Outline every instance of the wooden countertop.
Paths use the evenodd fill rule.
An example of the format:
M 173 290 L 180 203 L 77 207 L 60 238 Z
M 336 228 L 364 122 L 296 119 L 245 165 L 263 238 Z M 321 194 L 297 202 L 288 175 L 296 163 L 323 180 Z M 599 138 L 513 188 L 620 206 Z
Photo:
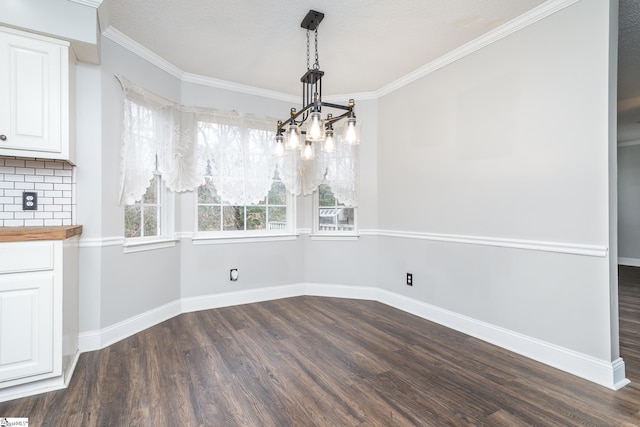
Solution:
M 0 242 L 32 241 L 35 240 L 63 240 L 78 235 L 82 233 L 82 225 L 74 225 L 72 226 L 44 226 L 40 227 L 36 226 L 32 227 L 0 227 Z

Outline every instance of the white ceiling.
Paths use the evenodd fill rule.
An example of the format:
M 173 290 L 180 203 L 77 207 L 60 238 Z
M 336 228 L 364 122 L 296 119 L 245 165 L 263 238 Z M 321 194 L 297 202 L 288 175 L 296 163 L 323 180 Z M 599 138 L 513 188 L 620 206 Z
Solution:
M 298 96 L 301 90 L 299 79 L 306 70 L 306 30 L 299 25 L 310 8 L 326 15 L 319 27 L 319 68 L 324 71 L 323 94 L 349 94 L 375 91 L 471 40 L 541 4 L 545 0 L 261 0 L 242 0 L 110 0 L 110 25 L 125 35 L 186 72 Z
M 545 0 L 263 0 L 107 0 L 110 26 L 185 72 L 296 96 L 301 92 L 299 78 L 306 70 L 306 30 L 300 27 L 301 20 L 311 8 L 326 14 L 319 28 L 319 67 L 324 71 L 323 92 L 327 95 L 375 92 L 447 53 L 542 4 Z M 640 2 L 636 0 L 620 0 L 619 80 L 618 127 L 619 141 L 640 140 L 640 26 Z

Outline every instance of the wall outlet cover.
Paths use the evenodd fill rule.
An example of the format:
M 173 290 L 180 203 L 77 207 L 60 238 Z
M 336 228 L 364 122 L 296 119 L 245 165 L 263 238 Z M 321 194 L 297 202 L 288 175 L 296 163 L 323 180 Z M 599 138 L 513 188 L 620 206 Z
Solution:
M 23 210 L 37 210 L 37 196 L 38 196 L 37 192 L 23 192 L 22 203 Z

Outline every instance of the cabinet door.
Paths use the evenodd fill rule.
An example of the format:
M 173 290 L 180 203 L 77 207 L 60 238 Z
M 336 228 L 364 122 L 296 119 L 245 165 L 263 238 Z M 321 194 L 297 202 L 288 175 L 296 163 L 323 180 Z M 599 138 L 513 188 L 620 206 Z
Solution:
M 9 33 L 0 32 L 0 114 L 0 154 L 37 157 L 38 152 L 61 153 L 63 150 L 63 135 L 62 120 L 67 119 L 64 111 L 66 100 L 62 98 L 63 75 L 63 47 L 54 43 Z
M 25 273 L 4 275 L 0 276 L 0 388 L 4 387 L 3 382 L 25 377 L 28 382 L 28 377 L 53 372 L 53 298 L 54 280 L 53 275 L 46 273 Z

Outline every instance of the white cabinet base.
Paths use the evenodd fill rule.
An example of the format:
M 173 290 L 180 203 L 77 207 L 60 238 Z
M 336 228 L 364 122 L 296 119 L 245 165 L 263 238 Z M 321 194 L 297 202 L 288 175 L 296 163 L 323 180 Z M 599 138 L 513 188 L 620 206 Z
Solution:
M 27 397 L 42 393 L 63 389 L 67 387 L 74 371 L 81 352 L 76 351 L 68 367 L 64 370 L 62 375 L 33 382 L 16 385 L 8 388 L 0 389 L 0 402 L 3 402 L 20 398 Z
M 0 242 L 0 401 L 8 400 L 66 387 L 78 358 L 78 236 L 63 240 L 48 240 L 24 242 Z
M 60 374 L 54 370 L 54 329 L 55 323 L 52 324 L 54 300 L 54 276 L 50 273 L 26 273 L 18 275 L 0 275 L 0 376 L 2 386 L 8 386 L 14 379 L 23 383 L 22 378 L 36 376 L 44 378 Z

